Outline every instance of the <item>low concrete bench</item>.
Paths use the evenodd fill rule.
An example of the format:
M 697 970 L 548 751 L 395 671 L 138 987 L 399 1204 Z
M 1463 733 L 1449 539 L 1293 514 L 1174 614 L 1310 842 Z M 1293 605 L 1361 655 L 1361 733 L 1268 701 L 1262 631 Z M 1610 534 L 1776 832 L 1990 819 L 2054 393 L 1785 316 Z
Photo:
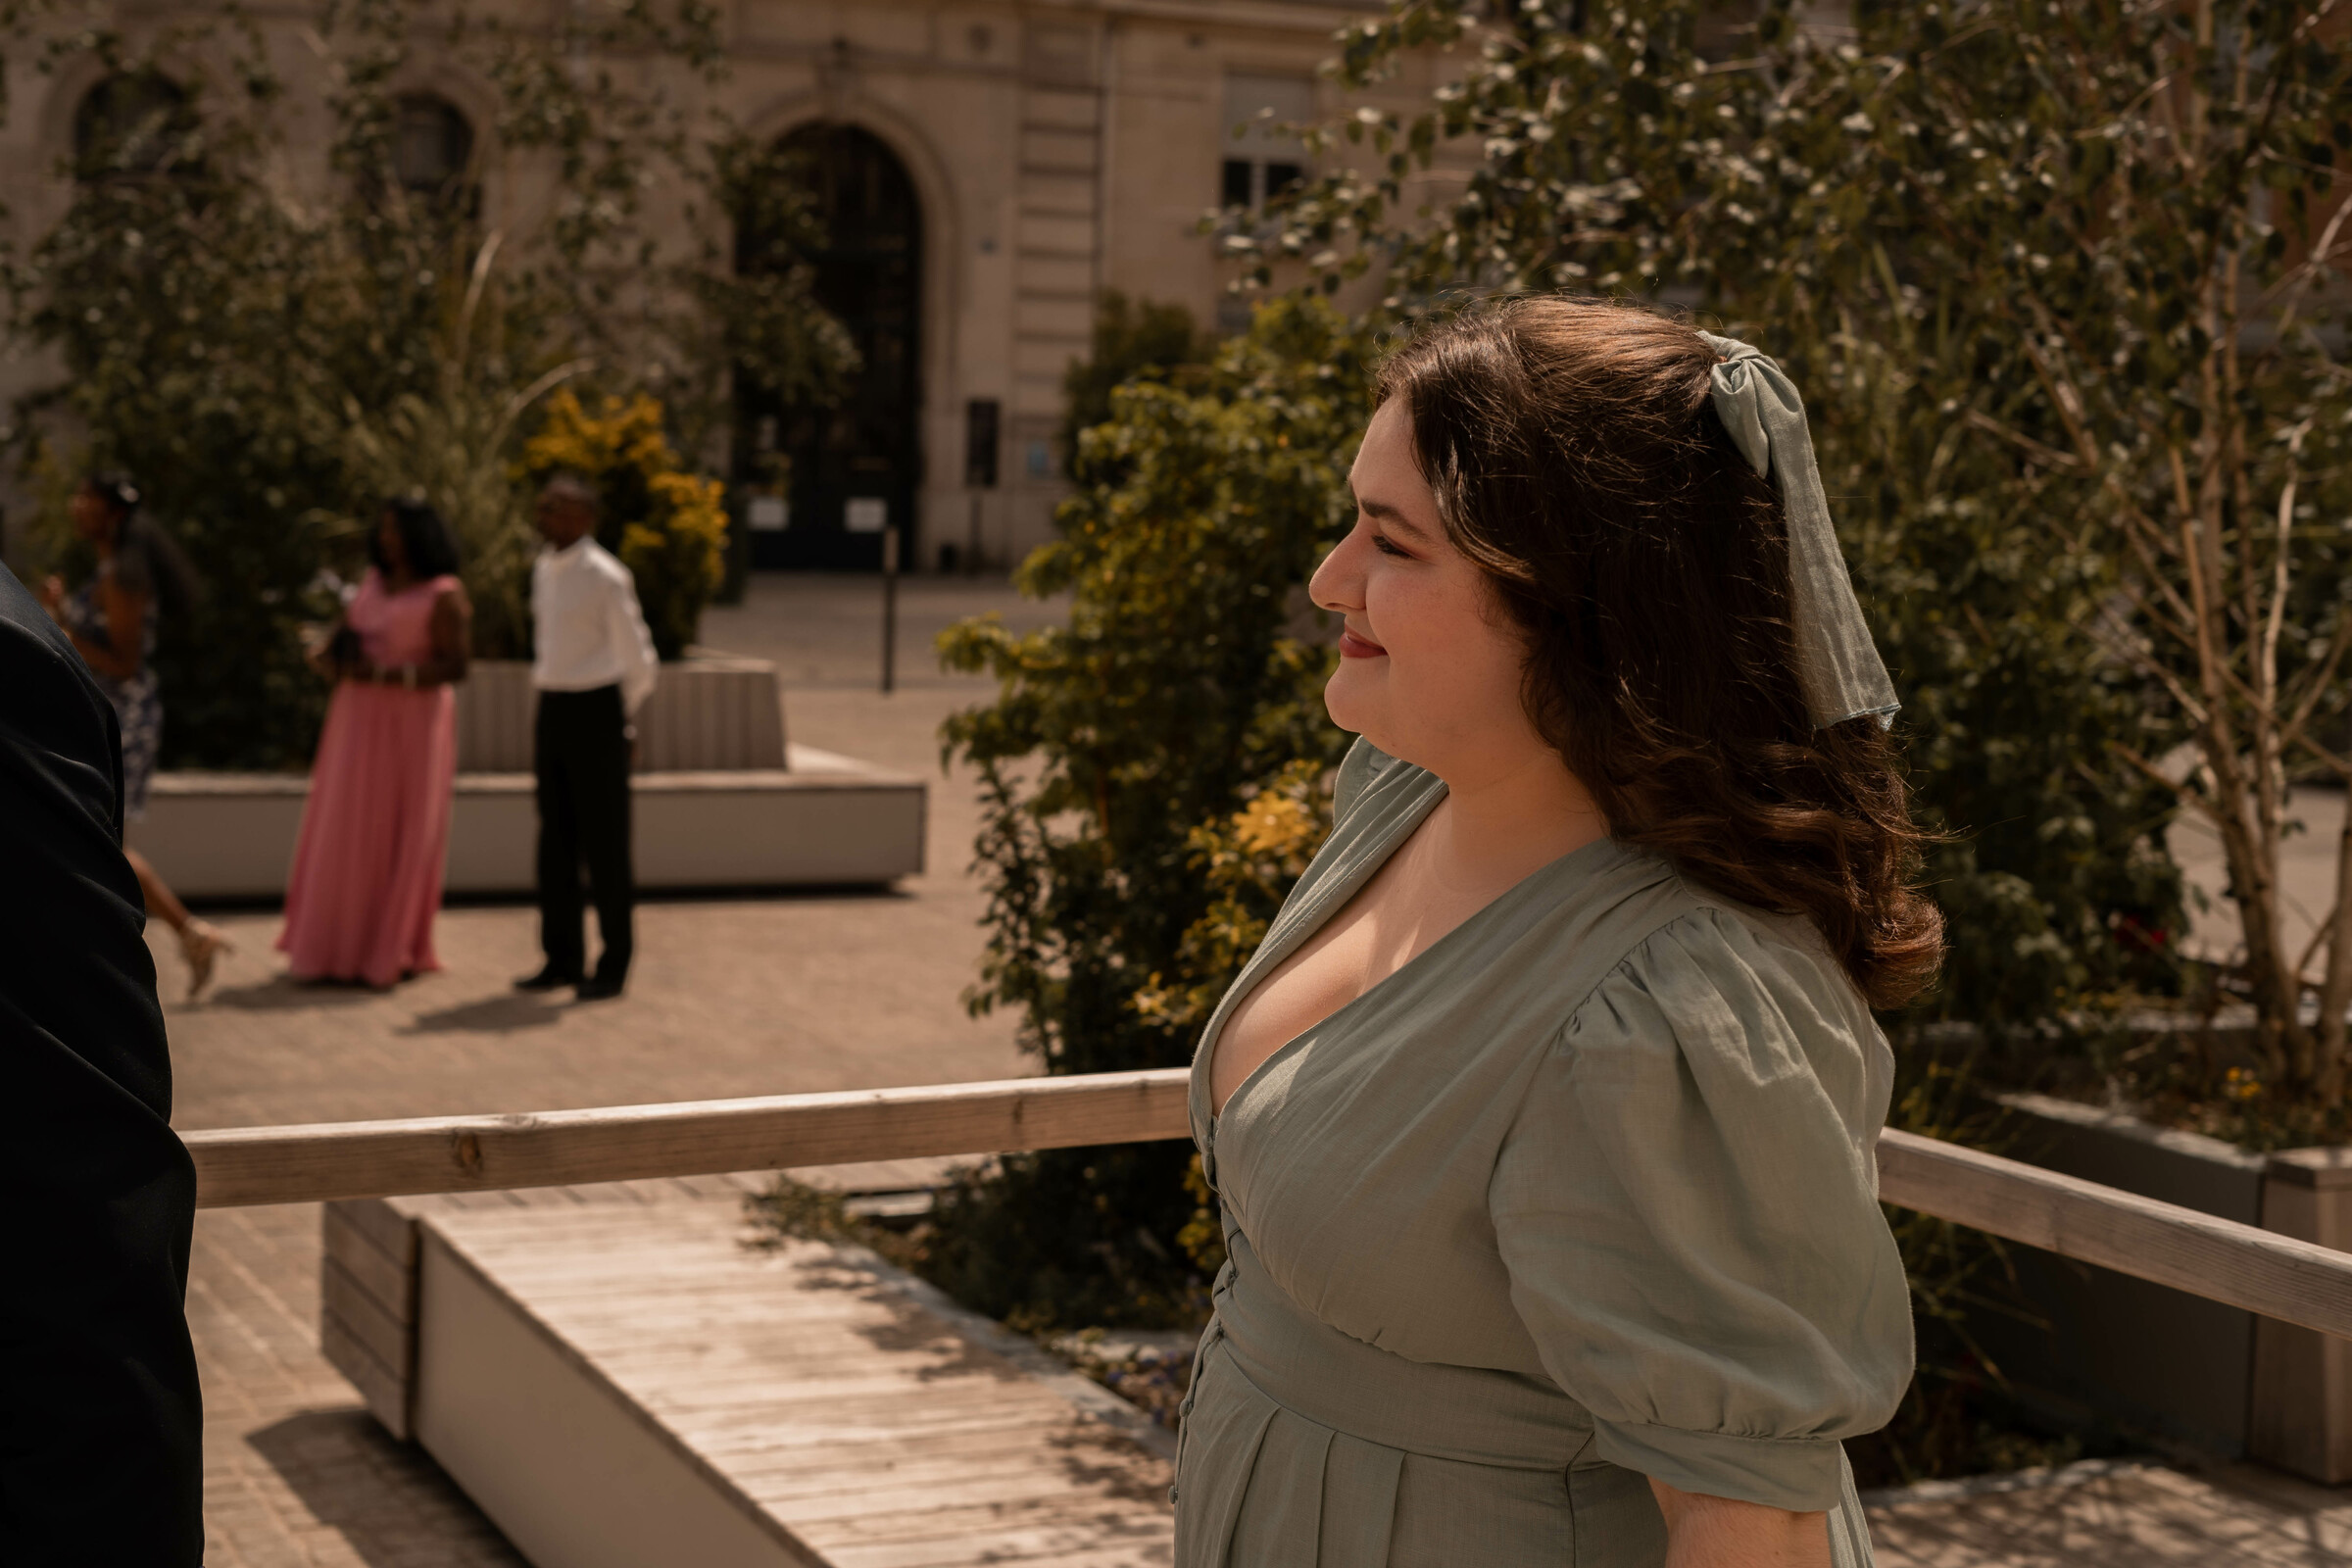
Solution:
M 638 773 L 631 778 L 636 883 L 646 889 L 883 884 L 923 870 L 926 781 L 812 748 L 792 746 L 790 769 Z M 146 818 L 131 825 L 127 836 L 183 898 L 245 898 L 281 896 L 311 781 L 296 774 L 163 773 L 154 778 Z M 458 774 L 447 862 L 447 891 L 460 894 L 528 894 L 534 887 L 535 805 L 529 772 Z
M 705 1568 L 906 1568 L 988 1563 L 1098 1568 L 1172 1561 L 1171 1439 L 1129 1405 L 860 1249 L 799 1241 L 760 1250 L 747 1246 L 739 1177 L 545 1193 L 339 1202 L 326 1205 L 322 1346 L 392 1432 L 421 1444 L 537 1568 L 634 1568 L 667 1562 Z
M 636 716 L 639 770 L 650 772 L 775 770 L 788 766 L 783 704 L 774 663 L 699 649 L 684 660 L 662 665 L 654 693 Z M 527 772 L 531 769 L 536 698 L 527 662 L 476 660 L 457 691 L 458 767 L 466 772 Z

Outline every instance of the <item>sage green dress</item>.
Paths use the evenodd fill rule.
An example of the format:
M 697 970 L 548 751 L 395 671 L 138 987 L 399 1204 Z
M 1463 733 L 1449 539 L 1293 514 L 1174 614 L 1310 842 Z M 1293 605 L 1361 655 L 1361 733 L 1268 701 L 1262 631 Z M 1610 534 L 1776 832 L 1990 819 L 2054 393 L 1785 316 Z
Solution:
M 1193 1132 L 1221 1205 L 1228 1250 L 1180 1433 L 1176 1531 L 1178 1568 L 1655 1568 L 1665 1535 L 1646 1476 L 1687 1491 L 1827 1513 L 1837 1568 L 1870 1564 L 1869 1538 L 1839 1440 L 1883 1426 L 1908 1384 L 1913 1347 L 1905 1274 L 1876 1197 L 1875 1140 L 1888 1103 L 1892 1057 L 1863 1000 L 1805 921 L 1766 916 L 1694 887 L 1658 857 L 1603 839 L 1536 872 L 1366 994 L 1275 1052 L 1212 1117 L 1208 1073 L 1218 1031 L 1238 1000 L 1346 904 L 1444 797 L 1443 782 L 1359 741 L 1341 770 L 1334 830 L 1203 1033 L 1191 1083 Z

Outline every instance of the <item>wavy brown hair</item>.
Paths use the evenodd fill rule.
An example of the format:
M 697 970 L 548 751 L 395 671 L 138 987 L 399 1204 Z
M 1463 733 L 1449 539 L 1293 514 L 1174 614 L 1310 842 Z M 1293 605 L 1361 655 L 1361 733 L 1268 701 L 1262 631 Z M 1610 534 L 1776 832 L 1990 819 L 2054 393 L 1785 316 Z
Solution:
M 1780 499 L 1734 445 L 1712 407 L 1710 372 L 1718 358 L 1690 326 L 1641 307 L 1548 297 L 1482 303 L 1424 330 L 1383 365 L 1376 399 L 1405 403 L 1419 462 L 1451 541 L 1488 575 L 1501 608 L 1529 641 L 1523 699 L 1537 726 L 1601 807 L 1615 838 L 1665 854 L 1694 882 L 1754 907 L 1810 918 L 1872 1006 L 1899 1006 L 1933 980 L 1943 951 L 1941 914 L 1913 885 L 1922 840 L 1887 733 L 1869 715 L 1815 729 L 1800 691 L 1789 622 L 1788 548 Z

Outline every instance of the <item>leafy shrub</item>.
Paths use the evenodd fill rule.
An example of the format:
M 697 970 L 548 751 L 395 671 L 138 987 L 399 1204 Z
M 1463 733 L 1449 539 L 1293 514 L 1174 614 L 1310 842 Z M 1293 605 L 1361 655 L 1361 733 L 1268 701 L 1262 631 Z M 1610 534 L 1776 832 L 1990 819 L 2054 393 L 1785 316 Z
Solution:
M 1369 409 L 1362 344 L 1328 306 L 1284 300 L 1260 310 L 1250 332 L 1223 347 L 1193 388 L 1141 380 L 1113 394 L 1114 420 L 1080 437 L 1083 459 L 1108 475 L 1063 504 L 1056 538 L 1020 568 L 1025 592 L 1071 595 L 1070 622 L 1018 636 L 991 618 L 962 623 L 941 638 L 950 666 L 998 676 L 1001 700 L 951 718 L 945 740 L 979 772 L 985 799 L 978 850 L 989 894 L 991 938 L 971 1006 L 1018 1008 L 1023 1041 L 1052 1073 L 1083 1073 L 1183 1064 L 1192 1050 L 1187 999 L 1220 981 L 1214 941 L 1191 935 L 1217 900 L 1200 866 L 1196 829 L 1240 811 L 1298 765 L 1332 766 L 1347 742 L 1321 710 L 1329 651 L 1294 635 L 1289 594 L 1348 524 L 1345 469 Z M 962 1300 L 1030 1327 L 1174 1322 L 1199 1309 L 1200 1270 L 1175 1242 L 1199 1206 L 1183 1186 L 1190 1151 L 1173 1144 L 1013 1155 L 994 1178 L 949 1195 L 924 1270 Z
M 1258 278 L 1287 256 L 1329 283 L 1370 272 L 1388 285 L 1380 316 L 1409 319 L 1465 292 L 1571 289 L 1654 299 L 1669 289 L 1711 323 L 1779 357 L 1804 393 L 1832 512 L 1905 708 L 1899 719 L 1921 817 L 1952 836 L 1930 853 L 1926 878 L 1955 938 L 1930 1011 L 2004 1029 L 2177 984 L 2168 944 L 2182 929 L 2179 876 L 2160 847 L 2175 802 L 2125 755 L 2162 756 L 2182 734 L 2168 699 L 2094 632 L 2125 585 L 2122 562 L 2083 540 L 2084 488 L 2039 460 L 2070 440 L 2026 363 L 2033 350 L 2016 302 L 1969 280 L 1978 266 L 2008 277 L 2022 246 L 2027 177 L 1984 148 L 2079 112 L 2021 63 L 1955 72 L 1939 50 L 1958 42 L 1950 7 L 1863 7 L 1865 56 L 1810 34 L 1789 0 L 1767 0 L 1742 20 L 1701 0 L 1647 0 L 1601 15 L 1570 0 L 1532 0 L 1503 14 L 1467 0 L 1408 0 L 1342 38 L 1342 83 L 1368 87 L 1412 51 L 1450 45 L 1460 73 L 1426 107 L 1352 116 L 1332 133 L 1334 174 L 1298 187 L 1255 239 Z M 2083 45 L 2072 12 L 2017 4 L 2000 26 L 1966 24 L 1971 48 L 2042 56 Z M 1414 199 L 1416 172 L 1459 159 L 1469 167 L 1458 197 L 1434 212 Z M 1923 211 L 1944 188 L 1973 191 L 1970 221 L 1957 227 Z M 1921 127 L 1960 128 L 1956 117 L 1987 117 L 1947 148 Z M 2100 308 L 2103 284 L 2056 313 L 2065 321 Z M 2171 15 L 2097 22 L 2117 37 Z M 2085 122 L 2077 149 L 2105 146 Z
M 1116 290 L 1105 290 L 1097 305 L 1088 357 L 1070 362 L 1063 376 L 1064 410 L 1059 442 L 1063 471 L 1073 481 L 1086 482 L 1095 477 L 1082 469 L 1083 433 L 1111 420 L 1113 393 L 1135 380 L 1179 381 L 1213 358 L 1214 345 L 1199 331 L 1189 312 L 1181 306 L 1129 298 Z
M 543 425 L 526 444 L 522 464 L 535 483 L 563 469 L 577 473 L 598 486 L 601 499 L 598 538 L 630 567 L 657 651 L 663 660 L 678 660 L 695 639 L 702 615 L 723 579 L 727 526 L 721 482 L 683 471 L 665 434 L 662 405 L 649 395 L 605 398 L 600 415 L 590 415 L 567 388 L 551 398 Z

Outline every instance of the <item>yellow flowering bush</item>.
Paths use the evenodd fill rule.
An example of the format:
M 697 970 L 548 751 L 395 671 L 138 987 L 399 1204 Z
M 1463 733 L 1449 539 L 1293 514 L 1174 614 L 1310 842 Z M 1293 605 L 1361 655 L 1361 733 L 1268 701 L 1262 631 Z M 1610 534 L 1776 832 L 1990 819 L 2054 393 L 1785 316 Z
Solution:
M 564 388 L 549 400 L 545 421 L 524 447 L 523 467 L 535 483 L 566 469 L 596 484 L 602 499 L 598 539 L 629 567 L 660 657 L 678 659 L 696 638 L 701 615 L 723 580 L 727 527 L 722 481 L 685 470 L 666 435 L 662 404 L 648 394 L 607 398 L 593 415 L 573 392 Z
M 1179 943 L 1180 978 L 1172 980 L 1155 971 L 1130 1002 L 1139 1016 L 1197 1038 L 1229 985 L 1262 941 L 1282 904 L 1329 833 L 1336 771 L 1313 758 L 1290 763 L 1252 794 L 1242 809 L 1190 831 L 1191 865 L 1211 894 L 1207 909 L 1186 929 Z M 1195 1208 L 1176 1236 L 1179 1248 L 1206 1277 L 1214 1278 L 1226 1260 L 1223 1229 L 1198 1154 L 1194 1156 L 1184 1182 Z
M 1178 944 L 1179 978 L 1171 979 L 1156 970 L 1129 1003 L 1139 1015 L 1191 1038 L 1202 1028 L 1230 983 L 1261 942 L 1283 901 L 1328 834 L 1334 773 L 1317 759 L 1290 762 L 1252 794 L 1240 811 L 1194 828 L 1189 835 L 1190 864 L 1211 894 L 1207 909 L 1185 930 Z

